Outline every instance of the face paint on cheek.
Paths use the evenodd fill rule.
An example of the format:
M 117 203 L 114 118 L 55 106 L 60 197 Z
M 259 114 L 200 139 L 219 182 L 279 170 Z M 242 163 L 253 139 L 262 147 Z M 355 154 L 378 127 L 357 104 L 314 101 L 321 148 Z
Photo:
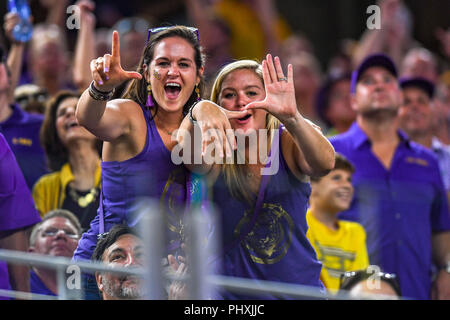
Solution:
M 161 76 L 155 69 L 153 73 L 154 77 L 158 80 L 161 80 Z

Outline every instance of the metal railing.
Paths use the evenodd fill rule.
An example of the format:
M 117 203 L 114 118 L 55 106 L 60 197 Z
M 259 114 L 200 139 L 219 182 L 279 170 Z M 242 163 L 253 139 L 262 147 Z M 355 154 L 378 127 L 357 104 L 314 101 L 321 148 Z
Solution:
M 345 292 L 331 293 L 315 287 L 287 283 L 214 275 L 207 265 L 208 255 L 214 254 L 219 247 L 217 239 L 209 238 L 209 244 L 207 250 L 202 240 L 208 237 L 208 226 L 217 224 L 215 212 L 208 212 L 209 220 L 205 222 L 203 209 L 194 210 L 189 216 L 188 227 L 186 231 L 189 235 L 188 245 L 191 264 L 189 276 L 180 277 L 162 272 L 161 261 L 163 257 L 164 237 L 162 230 L 165 230 L 165 218 L 159 211 L 155 209 L 158 205 L 151 201 L 147 201 L 140 208 L 140 234 L 147 251 L 145 267 L 121 267 L 108 265 L 101 262 L 89 261 L 77 261 L 64 257 L 56 257 L 34 253 L 15 251 L 0 249 L 0 259 L 6 262 L 53 269 L 57 272 L 58 297 L 6 290 L 0 290 L 0 296 L 6 296 L 21 299 L 57 299 L 61 300 L 76 299 L 83 299 L 83 290 L 81 272 L 86 273 L 104 272 L 134 275 L 144 278 L 146 289 L 146 299 L 163 299 L 164 285 L 164 280 L 172 280 L 187 281 L 190 294 L 189 298 L 193 300 L 208 299 L 214 291 L 220 288 L 233 292 L 250 295 L 270 294 L 274 296 L 302 299 L 321 299 L 344 300 L 367 299 L 363 297 L 354 297 Z M 78 285 L 69 286 L 67 274 L 69 270 L 78 272 Z M 388 299 L 393 298 L 386 296 L 377 296 L 381 299 Z
M 149 271 L 144 268 L 111 267 L 111 266 L 100 262 L 78 261 L 62 257 L 52 257 L 45 255 L 0 249 L 0 260 L 12 263 L 16 263 L 56 269 L 58 275 L 57 279 L 58 283 L 58 293 L 57 297 L 45 295 L 7 290 L 0 290 L 0 296 L 10 297 L 18 299 L 53 300 L 57 299 L 62 300 L 74 299 L 71 294 L 66 282 L 66 271 L 68 267 L 76 266 L 81 270 L 87 273 L 106 272 L 140 276 L 144 278 L 148 277 Z M 320 290 L 316 287 L 262 280 L 261 280 L 214 275 L 203 278 L 209 285 L 238 293 L 251 295 L 268 294 L 275 296 L 280 296 L 303 299 L 357 300 L 369 298 L 351 296 L 346 292 L 331 293 Z M 164 275 L 168 280 L 189 281 L 190 277 L 176 277 L 168 274 Z M 75 297 L 75 299 L 81 299 L 82 295 L 82 285 Z M 382 299 L 390 299 L 393 297 L 378 295 L 377 298 Z M 191 286 L 200 287 L 195 283 L 191 283 Z

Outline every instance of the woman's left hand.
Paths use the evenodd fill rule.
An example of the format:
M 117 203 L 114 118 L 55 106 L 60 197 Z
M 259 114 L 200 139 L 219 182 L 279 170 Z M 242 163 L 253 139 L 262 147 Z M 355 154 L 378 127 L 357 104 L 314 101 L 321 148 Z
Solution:
M 293 77 L 293 68 L 291 64 L 288 65 L 288 72 L 287 77 L 285 77 L 278 57 L 272 58 L 271 54 L 268 54 L 262 64 L 264 84 L 265 84 L 266 98 L 262 101 L 256 101 L 248 104 L 244 109 L 263 109 L 275 116 L 282 122 L 296 117 L 299 113 L 297 109 Z

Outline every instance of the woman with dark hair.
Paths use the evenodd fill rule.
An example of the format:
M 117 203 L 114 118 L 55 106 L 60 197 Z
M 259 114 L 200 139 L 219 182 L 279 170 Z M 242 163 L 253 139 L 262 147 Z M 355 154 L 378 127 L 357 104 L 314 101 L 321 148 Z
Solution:
M 38 211 L 43 216 L 53 209 L 66 209 L 74 213 L 80 221 L 83 229 L 88 229 L 91 221 L 96 215 L 99 202 L 100 186 L 100 159 L 101 141 L 84 128 L 79 125 L 75 118 L 75 110 L 79 97 L 78 93 L 70 91 L 61 91 L 49 100 L 44 121 L 40 132 L 41 142 L 46 153 L 48 165 L 52 173 L 42 176 L 34 185 L 32 194 Z
M 188 172 L 182 164 L 174 164 L 171 159 L 171 151 L 177 143 L 172 134 L 179 126 L 191 106 L 200 99 L 203 88 L 204 59 L 201 50 L 197 29 L 181 26 L 174 26 L 161 28 L 149 29 L 149 37 L 136 72 L 129 72 L 122 69 L 120 61 L 119 36 L 115 30 L 112 36 L 112 54 L 107 54 L 91 61 L 92 83 L 82 95 L 78 104 L 76 114 L 78 122 L 103 141 L 102 168 L 102 198 L 97 216 L 92 223 L 89 231 L 83 235 L 74 257 L 78 259 L 89 259 L 96 245 L 97 235 L 108 231 L 113 225 L 122 223 L 133 226 L 138 222 L 133 218 L 138 207 L 136 201 L 141 197 L 156 198 L 168 220 L 169 251 L 176 250 L 181 246 L 184 209 L 190 198 Z M 114 93 L 114 89 L 126 80 L 131 80 L 129 86 L 121 99 L 110 100 Z

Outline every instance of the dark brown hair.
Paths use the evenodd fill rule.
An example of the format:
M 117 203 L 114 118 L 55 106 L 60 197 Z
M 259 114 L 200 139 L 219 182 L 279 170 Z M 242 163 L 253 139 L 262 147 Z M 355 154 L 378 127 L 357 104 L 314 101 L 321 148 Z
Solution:
M 62 165 L 68 162 L 68 151 L 59 138 L 56 127 L 57 114 L 57 110 L 60 104 L 65 100 L 69 98 L 80 98 L 80 93 L 74 91 L 62 90 L 50 99 L 47 103 L 45 117 L 40 132 L 40 136 L 41 144 L 46 154 L 48 167 L 52 171 L 57 171 L 61 169 Z M 101 153 L 102 141 L 97 139 L 95 146 L 100 155 Z
M 355 171 L 355 169 L 352 163 L 345 157 L 341 154 L 336 152 L 335 155 L 335 165 L 333 169 L 331 170 L 335 170 L 339 169 L 350 172 L 352 175 Z M 320 181 L 321 177 L 310 177 L 311 181 L 315 182 Z
M 172 26 L 159 32 L 151 34 L 148 43 L 144 49 L 139 65 L 136 71 L 142 75 L 142 79 L 136 79 L 132 80 L 122 97 L 132 100 L 143 106 L 145 106 L 147 98 L 147 86 L 148 84 L 144 76 L 144 65 L 148 67 L 153 59 L 156 45 L 163 39 L 171 37 L 179 37 L 188 41 L 193 47 L 195 54 L 194 58 L 197 69 L 197 72 L 205 63 L 205 59 L 196 33 L 187 27 L 183 26 Z M 183 113 L 187 114 L 189 108 L 197 99 L 197 95 L 194 89 L 183 109 Z M 201 98 L 203 96 L 205 88 L 204 78 L 201 76 L 198 86 Z M 155 110 L 157 113 L 158 107 L 156 101 L 155 102 Z
M 104 233 L 100 239 L 98 239 L 96 247 L 91 257 L 92 261 L 103 261 L 103 255 L 106 250 L 117 241 L 117 239 L 124 235 L 129 234 L 139 238 L 137 230 L 125 224 L 115 224 L 108 232 Z

